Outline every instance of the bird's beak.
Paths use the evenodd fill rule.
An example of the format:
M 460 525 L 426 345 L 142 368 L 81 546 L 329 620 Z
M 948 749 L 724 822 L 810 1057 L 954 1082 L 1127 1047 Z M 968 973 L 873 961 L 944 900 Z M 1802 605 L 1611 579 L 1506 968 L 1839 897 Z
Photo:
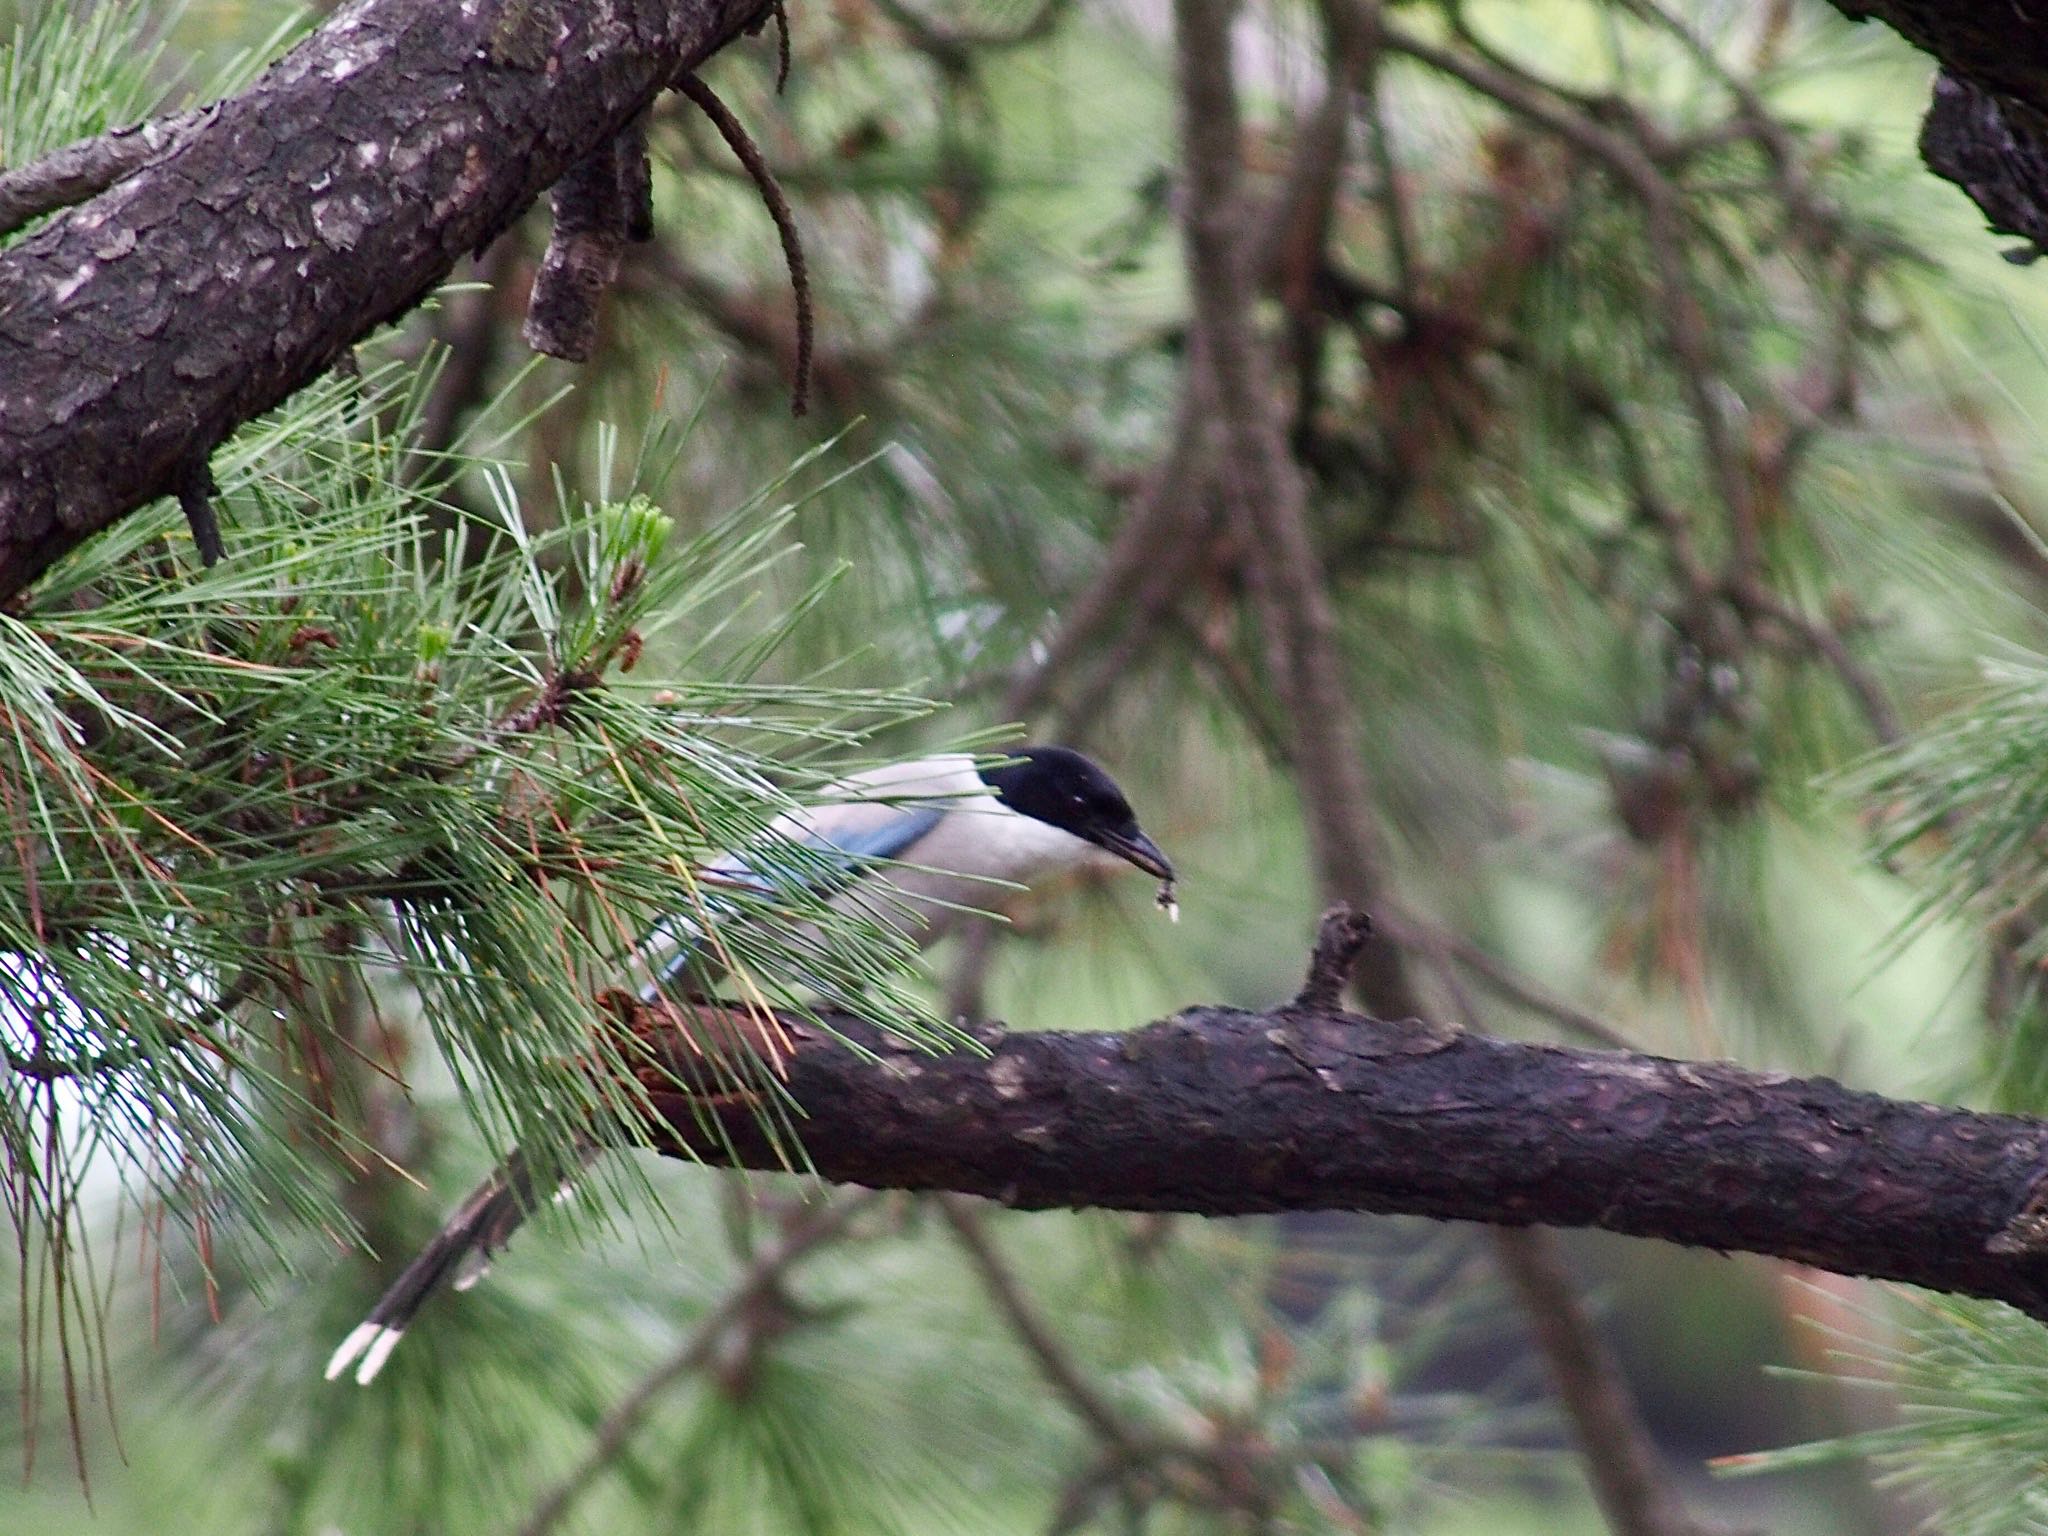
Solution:
M 1113 832 L 1100 833 L 1095 840 L 1104 849 L 1158 879 L 1171 882 L 1175 877 L 1172 865 L 1165 855 L 1141 829 L 1129 837 Z

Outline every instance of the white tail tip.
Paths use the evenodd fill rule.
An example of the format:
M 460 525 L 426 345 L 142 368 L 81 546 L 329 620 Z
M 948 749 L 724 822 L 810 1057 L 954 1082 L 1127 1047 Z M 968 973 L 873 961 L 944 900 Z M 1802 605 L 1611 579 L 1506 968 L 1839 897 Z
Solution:
M 367 1385 L 373 1380 L 402 1336 L 402 1331 L 389 1328 L 373 1321 L 366 1321 L 355 1328 L 334 1352 L 325 1368 L 324 1377 L 330 1381 L 337 1379 L 360 1354 L 362 1359 L 354 1377 L 359 1385 Z
M 378 1373 L 403 1336 L 400 1330 L 385 1328 L 370 1346 L 357 1370 L 355 1379 L 359 1385 L 368 1385 Z

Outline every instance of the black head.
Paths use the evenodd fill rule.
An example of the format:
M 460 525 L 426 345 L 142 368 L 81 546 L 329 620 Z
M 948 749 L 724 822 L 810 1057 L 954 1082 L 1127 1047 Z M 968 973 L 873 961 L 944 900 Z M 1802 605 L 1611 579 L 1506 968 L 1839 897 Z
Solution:
M 1162 880 L 1173 879 L 1172 864 L 1141 829 L 1121 789 L 1099 766 L 1077 752 L 1058 746 L 1029 746 L 1012 750 L 1009 761 L 979 769 L 980 776 L 1007 808 L 1061 829 L 1098 846 Z

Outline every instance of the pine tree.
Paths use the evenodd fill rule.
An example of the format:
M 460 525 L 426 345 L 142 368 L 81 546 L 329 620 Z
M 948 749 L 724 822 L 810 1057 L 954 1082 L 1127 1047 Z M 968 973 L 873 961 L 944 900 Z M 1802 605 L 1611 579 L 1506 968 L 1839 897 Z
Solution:
M 632 1126 L 631 1075 L 588 1070 L 640 938 L 665 913 L 705 910 L 699 867 L 850 766 L 1019 720 L 1101 752 L 1187 872 L 1185 927 L 1165 929 L 1130 891 L 1069 892 L 922 968 L 881 932 L 834 920 L 831 975 L 789 948 L 806 908 L 733 938 L 743 992 L 826 1023 L 842 1004 L 936 1047 L 959 1018 L 1137 1024 L 1193 1000 L 1286 998 L 1323 898 L 1365 901 L 1389 937 L 1354 978 L 1367 1009 L 1846 1077 L 1859 1086 L 2041 1113 L 2039 549 L 2027 515 L 2040 301 L 1911 158 L 1896 46 L 1799 8 L 1669 10 L 1655 1 L 1246 10 L 1235 69 L 1211 0 L 1122 19 L 1050 3 L 930 11 L 882 1 L 797 21 L 787 95 L 760 49 L 706 67 L 795 207 L 819 308 L 812 418 L 781 411 L 798 335 L 775 227 L 718 133 L 677 97 L 648 114 L 657 239 L 627 247 L 589 365 L 529 364 L 511 338 L 545 228 L 516 226 L 422 312 L 224 443 L 210 461 L 225 558 L 208 565 L 175 503 L 122 519 L 0 613 L 0 796 L 16 854 L 0 879 L 4 1139 L 33 1481 L 0 1511 L 61 1529 L 89 1480 L 106 1527 L 398 1530 L 1450 1529 L 1461 1493 L 1582 1513 L 1565 1428 L 1616 1530 L 1695 1529 L 1655 1457 L 1626 1390 L 1602 1440 L 1599 1363 L 1570 1375 L 1590 1327 L 1547 1242 L 1486 1251 L 1423 1224 L 1049 1216 L 612 1158 L 602 1187 L 541 1220 L 486 1285 L 433 1312 L 370 1393 L 320 1383 L 317 1363 L 482 1163 L 515 1142 L 547 1164 L 592 1120 Z M 1738 1317 L 1795 1358 L 1824 1323 L 1898 1412 L 1890 1426 L 1758 1463 L 1865 1455 L 1960 1532 L 2031 1529 L 2044 1353 L 2037 1324 L 1988 1303 L 1777 1291 L 1687 1268 L 1682 1352 Z M 224 45 L 209 13 L 45 2 L 19 18 L 0 91 L 6 165 L 234 90 L 311 22 Z M 771 1061 L 731 1052 L 712 1068 L 804 1157 Z M 1815 1433 L 1778 1418 L 1739 1448 Z

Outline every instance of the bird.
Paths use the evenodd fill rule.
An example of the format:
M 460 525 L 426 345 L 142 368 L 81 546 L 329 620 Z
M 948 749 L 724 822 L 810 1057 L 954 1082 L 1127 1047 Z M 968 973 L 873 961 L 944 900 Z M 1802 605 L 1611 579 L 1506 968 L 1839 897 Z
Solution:
M 1139 824 L 1122 789 L 1101 767 L 1079 752 L 1054 744 L 1011 748 L 999 760 L 949 752 L 864 770 L 827 785 L 812 802 L 771 821 L 758 845 L 721 854 L 703 866 L 706 889 L 735 888 L 769 899 L 797 890 L 896 929 L 923 949 L 975 914 L 988 914 L 1036 883 L 1084 867 L 1130 865 L 1160 880 L 1159 904 L 1174 916 L 1174 866 Z M 516 1149 L 460 1206 L 331 1356 L 324 1377 L 333 1381 L 356 1362 L 355 1381 L 366 1386 L 376 1377 L 421 1306 L 445 1285 L 468 1290 L 538 1203 L 532 1168 Z M 709 976 L 703 927 L 693 919 L 675 917 L 656 924 L 641 947 L 654 979 L 641 995 L 649 1000 L 678 983 Z M 586 1142 L 576 1150 L 587 1161 L 603 1149 Z

